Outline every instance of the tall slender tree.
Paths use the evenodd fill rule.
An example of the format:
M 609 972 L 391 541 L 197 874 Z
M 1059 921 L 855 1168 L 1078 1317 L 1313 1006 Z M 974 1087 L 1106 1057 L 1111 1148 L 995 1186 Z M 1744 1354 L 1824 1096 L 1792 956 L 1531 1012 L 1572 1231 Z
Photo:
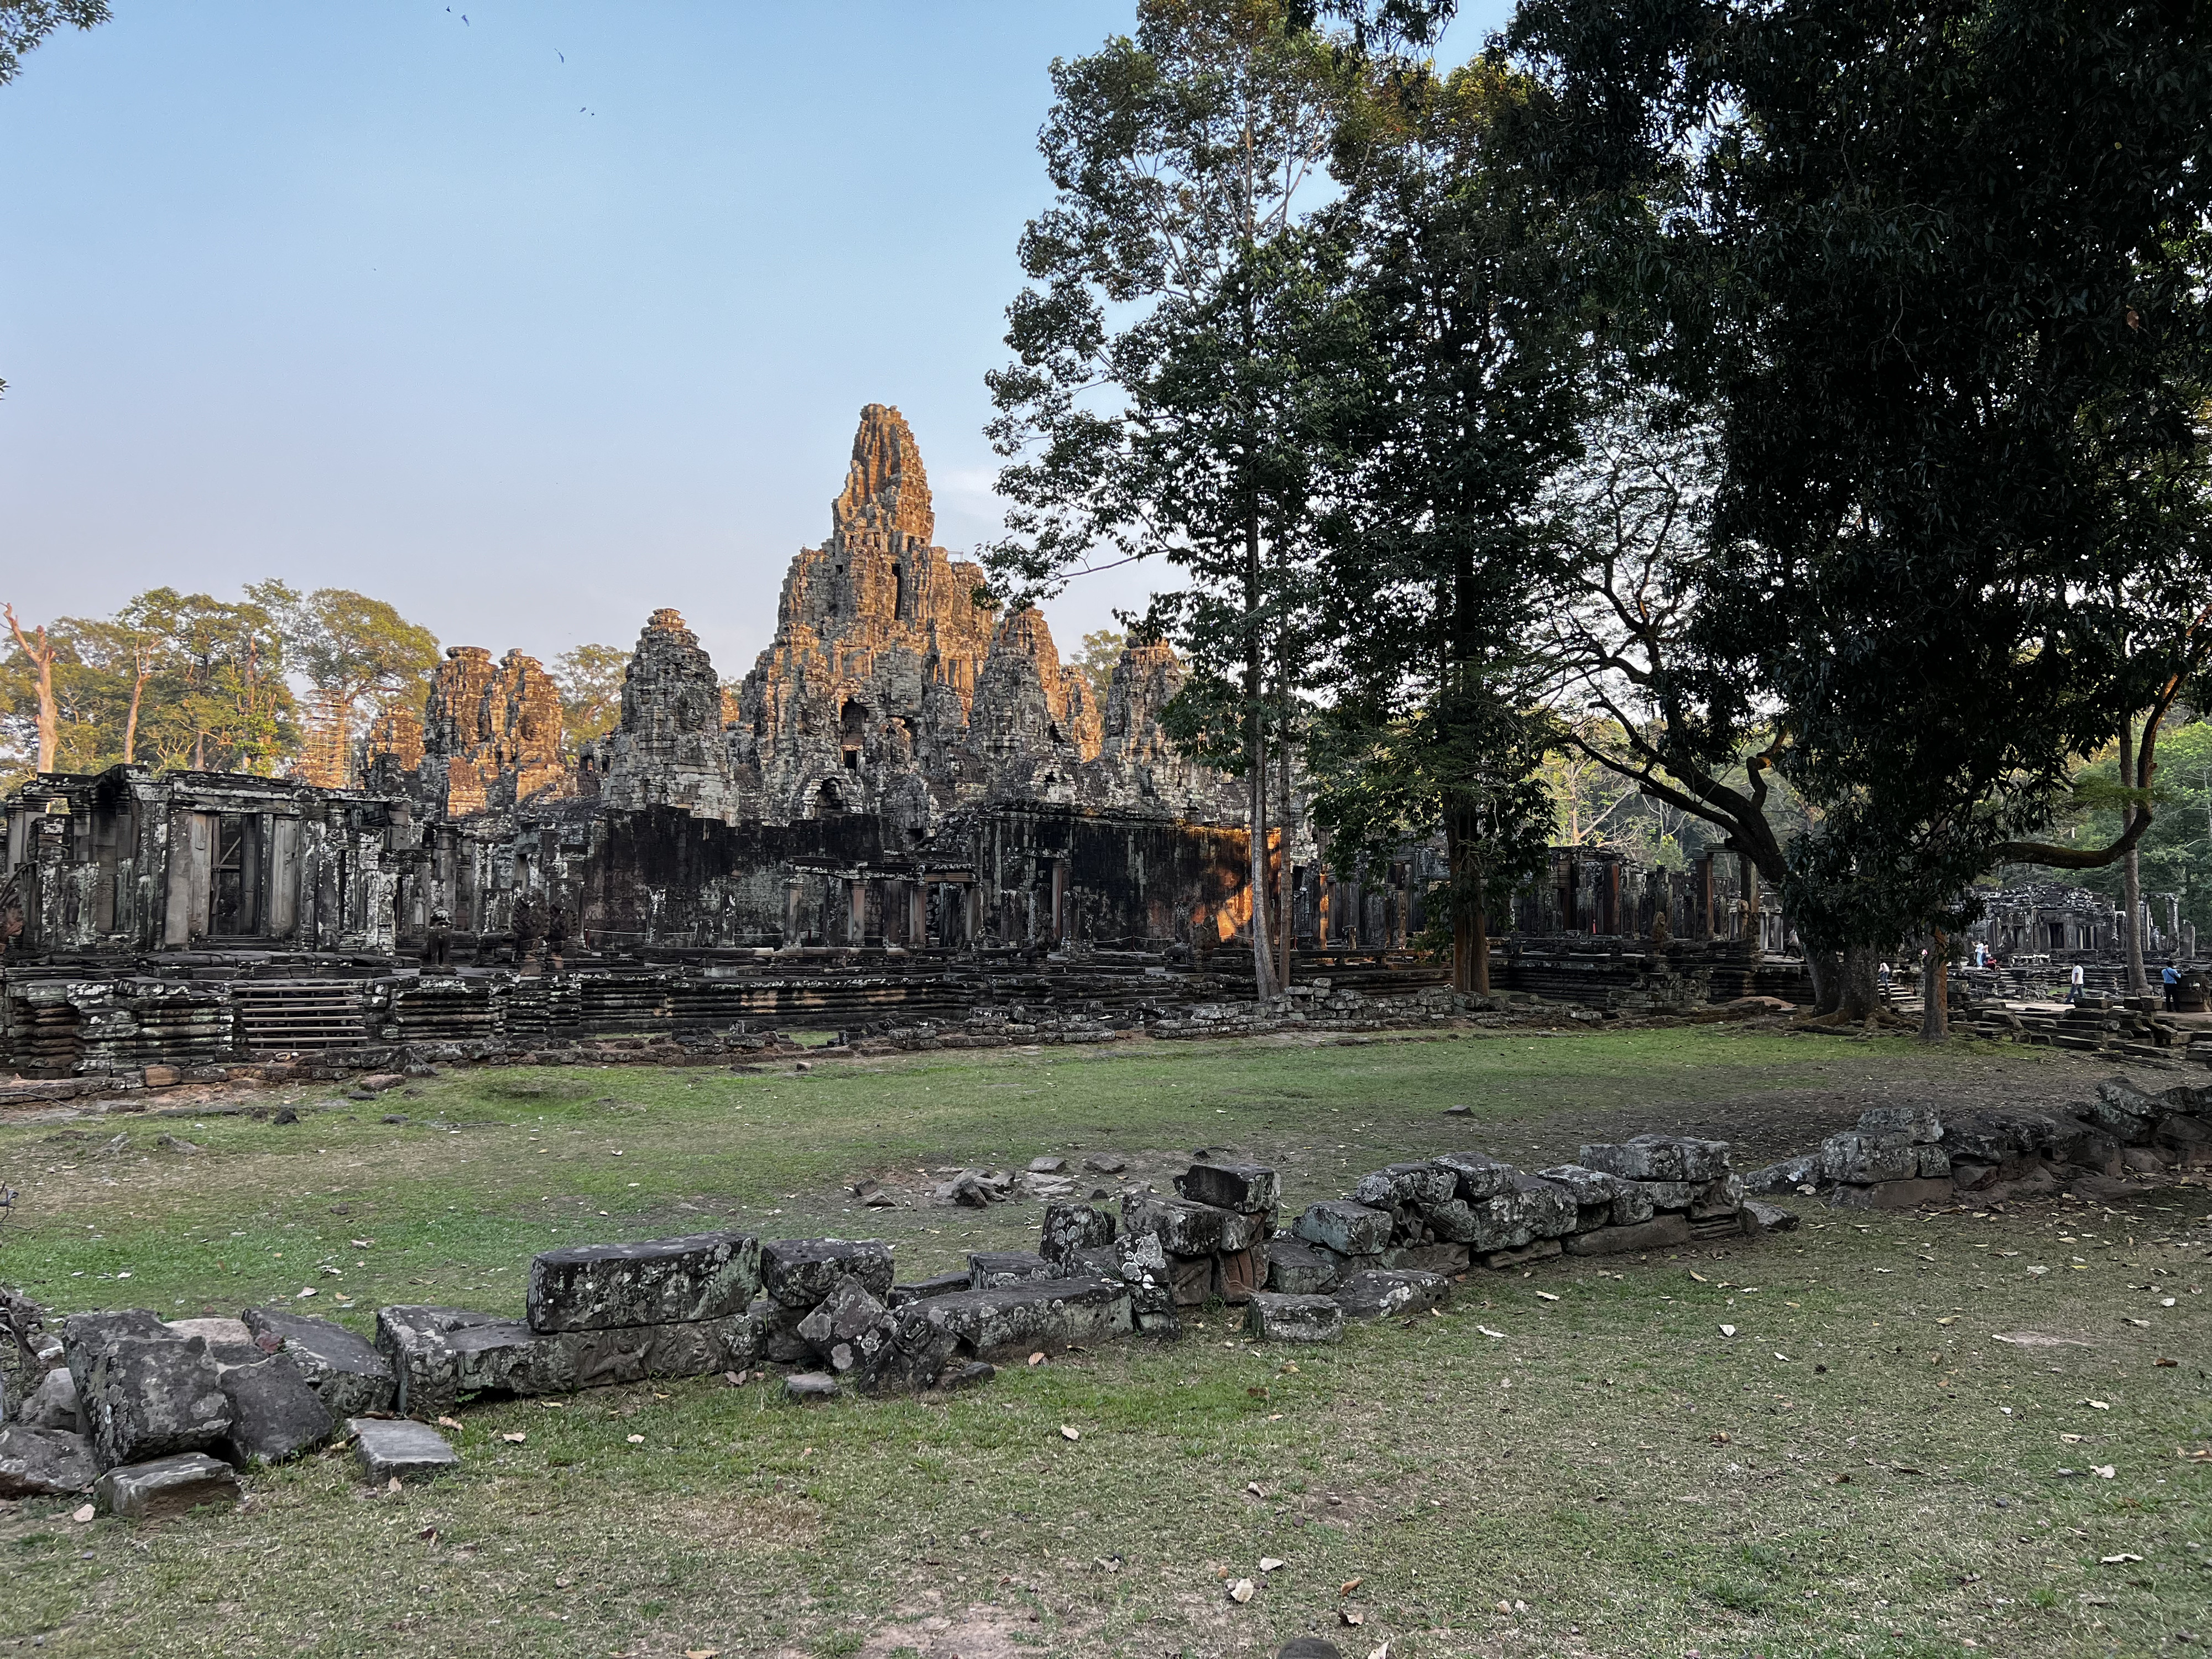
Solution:
M 987 555 L 995 585 L 1017 602 L 1053 591 L 1098 553 L 1173 563 L 1186 580 L 1152 619 L 1199 659 L 1195 700 L 1208 684 L 1233 686 L 1237 760 L 1247 789 L 1251 945 L 1258 991 L 1271 994 L 1279 978 L 1269 930 L 1269 758 L 1288 697 L 1282 686 L 1294 563 L 1310 556 L 1316 464 L 1311 353 L 1333 349 L 1338 320 L 1325 295 L 1327 262 L 1304 222 L 1304 202 L 1323 186 L 1344 63 L 1334 42 L 1296 23 L 1279 0 L 1141 0 L 1137 33 L 1052 69 L 1056 100 L 1039 140 L 1057 198 L 1023 235 L 1020 258 L 1032 283 L 1008 309 L 1014 364 L 990 376 L 1010 533 Z

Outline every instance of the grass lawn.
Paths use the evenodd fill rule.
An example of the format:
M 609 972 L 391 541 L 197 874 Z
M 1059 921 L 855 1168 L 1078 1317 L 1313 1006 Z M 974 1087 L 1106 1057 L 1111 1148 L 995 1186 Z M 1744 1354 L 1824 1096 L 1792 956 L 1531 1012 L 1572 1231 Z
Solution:
M 459 1475 L 391 1498 L 363 1487 L 345 1450 L 250 1474 L 248 1505 L 156 1527 L 71 1522 L 66 1502 L 0 1506 L 0 1648 L 80 1655 L 489 1656 L 1252 1654 L 1315 1630 L 1355 1655 L 1684 1656 L 2148 1655 L 2212 1641 L 2209 1463 L 2212 1192 L 2167 1187 L 2114 1208 L 2058 1202 L 1994 1216 L 1850 1217 L 1802 1202 L 1806 1228 L 1755 1245 L 1472 1275 L 1444 1315 L 1356 1328 L 1340 1348 L 1255 1350 L 1218 1309 L 1171 1346 L 1136 1341 L 1062 1356 L 952 1399 L 787 1407 L 774 1389 L 706 1379 L 466 1409 Z M 137 1117 L 0 1127 L 0 1176 L 25 1195 L 0 1244 L 0 1277 L 60 1310 L 143 1305 L 174 1317 L 278 1299 L 368 1329 L 380 1303 L 442 1302 L 520 1314 L 530 1254 L 556 1244 L 741 1226 L 769 1237 L 841 1234 L 894 1240 L 907 1278 L 1034 1239 L 1038 1207 L 860 1209 L 847 1189 L 864 1175 L 917 1200 L 951 1168 L 1115 1151 L 1157 1182 L 1203 1145 L 1277 1163 L 1293 1209 L 1395 1158 L 1475 1148 L 1539 1168 L 1593 1133 L 1741 1125 L 1740 1167 L 1810 1143 L 1874 1099 L 2063 1101 L 2111 1069 L 2046 1052 L 1841 1041 L 1711 1027 L 1361 1042 L 1147 1043 L 817 1064 L 806 1073 L 565 1069 L 460 1073 L 366 1105 L 292 1088 L 301 1121 Z

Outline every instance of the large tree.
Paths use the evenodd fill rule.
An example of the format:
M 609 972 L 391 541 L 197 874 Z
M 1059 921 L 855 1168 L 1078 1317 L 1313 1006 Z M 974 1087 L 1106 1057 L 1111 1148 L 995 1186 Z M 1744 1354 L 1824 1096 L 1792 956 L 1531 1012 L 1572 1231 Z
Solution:
M 1370 864 L 1396 845 L 1443 831 L 1448 878 L 1437 896 L 1449 921 L 1455 988 L 1487 993 L 1490 920 L 1540 869 L 1553 815 L 1535 769 L 1553 735 L 1538 714 L 1529 617 L 1559 548 L 1538 508 L 1547 479 L 1576 452 L 1585 333 L 1542 179 L 1522 161 L 1511 131 L 1522 119 L 1526 84 L 1489 63 L 1479 63 L 1438 79 L 1420 64 L 1379 64 L 1365 76 L 1340 132 L 1338 169 L 1347 191 L 1328 216 L 1354 250 L 1352 294 L 1364 320 L 1365 397 L 1343 405 L 1358 465 L 1331 527 L 1324 567 L 1328 625 L 1326 769 L 1316 815 Z
M 1766 701 L 1778 743 L 1772 757 L 1822 815 L 1791 864 L 1802 921 L 1844 945 L 1931 933 L 1940 958 L 1965 877 L 2008 860 L 2084 867 L 2120 857 L 2148 825 L 2148 795 L 2115 842 L 2091 848 L 2041 838 L 2069 799 L 2072 768 L 2130 722 L 2166 707 L 2205 652 L 2204 390 L 2212 380 L 2206 224 L 2212 198 L 2212 14 L 2189 3 L 2083 8 L 2067 0 L 1964 0 L 1912 8 L 1869 0 L 1523 0 L 1511 38 L 1550 95 L 1549 156 L 1562 191 L 1615 250 L 1622 328 L 1648 377 L 1712 411 L 1721 464 L 1691 653 Z M 2133 757 L 2142 779 L 2154 771 L 2155 718 Z
M 438 641 L 428 630 L 405 620 L 391 605 L 347 589 L 319 588 L 303 594 L 277 580 L 250 585 L 246 596 L 276 619 L 283 633 L 287 668 L 304 678 L 310 689 L 310 714 L 300 772 L 307 781 L 325 787 L 344 787 L 353 780 L 351 759 L 356 741 L 374 714 L 398 701 L 420 702 L 438 659 Z
M 1249 793 L 1250 933 L 1258 991 L 1271 994 L 1279 972 L 1269 945 L 1270 757 L 1285 728 L 1295 666 L 1289 619 L 1303 589 L 1328 420 L 1318 412 L 1335 384 L 1316 363 L 1341 350 L 1341 316 L 1333 306 L 1328 246 L 1309 235 L 1303 205 L 1323 185 L 1343 62 L 1332 41 L 1291 20 L 1281 0 L 1141 0 L 1137 33 L 1051 70 L 1056 99 L 1040 139 L 1056 201 L 1025 230 L 1019 252 L 1031 286 L 1008 309 L 1014 365 L 990 377 L 1010 532 L 988 556 L 995 584 L 1017 604 L 1052 591 L 1097 555 L 1168 561 L 1185 579 L 1149 619 L 1194 661 L 1190 707 L 1229 714 L 1237 734 L 1232 762 Z

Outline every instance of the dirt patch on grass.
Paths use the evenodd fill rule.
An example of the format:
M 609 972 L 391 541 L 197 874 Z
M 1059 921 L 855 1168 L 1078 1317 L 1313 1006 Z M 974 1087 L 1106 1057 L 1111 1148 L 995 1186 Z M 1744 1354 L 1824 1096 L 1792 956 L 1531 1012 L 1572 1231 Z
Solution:
M 1061 1646 L 1069 1632 L 1058 1631 L 1051 1643 L 1041 1642 L 1038 1623 L 1020 1609 L 978 1604 L 949 1614 L 919 1611 L 907 1621 L 887 1626 L 869 1635 L 858 1650 L 858 1659 L 903 1659 L 909 1654 L 924 1659 L 1034 1659 L 1042 1647 Z M 795 1650 L 791 1659 L 803 1659 Z
M 819 1544 L 823 1530 L 821 1513 L 816 1504 L 792 1496 L 775 1494 L 740 1502 L 690 1500 L 640 1516 L 639 1526 L 689 1538 L 708 1545 L 722 1547 L 805 1548 Z

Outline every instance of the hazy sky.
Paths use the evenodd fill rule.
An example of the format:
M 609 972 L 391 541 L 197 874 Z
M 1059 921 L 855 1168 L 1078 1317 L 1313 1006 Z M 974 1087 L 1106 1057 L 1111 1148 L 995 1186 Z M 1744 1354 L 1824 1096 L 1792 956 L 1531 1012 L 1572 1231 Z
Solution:
M 1002 308 L 1020 284 L 1012 252 L 1021 226 L 1049 197 L 1033 140 L 1048 105 L 1048 64 L 1132 27 L 1127 0 L 790 4 L 234 3 L 229 0 L 116 0 L 111 24 L 49 39 L 0 99 L 0 596 L 27 619 L 103 612 L 156 582 L 227 596 L 263 574 L 386 597 L 447 641 L 551 655 L 586 639 L 629 645 L 653 607 L 680 608 L 727 676 L 742 672 L 773 633 L 778 585 L 793 552 L 824 537 L 860 404 L 888 401 L 907 414 L 930 471 L 941 544 L 963 551 L 996 530 L 983 374 L 1004 358 Z M 1147 586 L 1142 566 L 1098 577 L 1047 611 L 1065 647 Z M 1454 56 L 1473 49 L 1503 5 L 1474 3 L 1453 32 Z

